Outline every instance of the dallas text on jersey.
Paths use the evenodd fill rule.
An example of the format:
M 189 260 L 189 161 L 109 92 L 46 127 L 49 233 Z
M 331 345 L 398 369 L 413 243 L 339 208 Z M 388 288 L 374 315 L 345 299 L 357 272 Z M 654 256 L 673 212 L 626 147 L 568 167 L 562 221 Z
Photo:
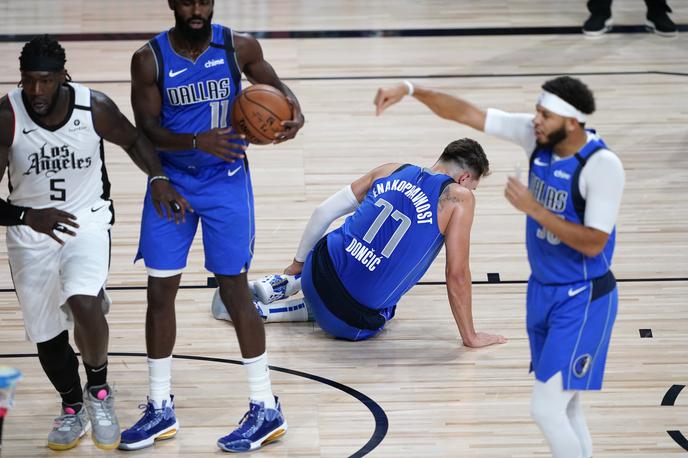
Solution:
M 218 80 L 207 80 L 180 86 L 172 87 L 166 89 L 170 105 L 175 106 L 180 106 L 188 105 L 200 102 L 225 99 L 229 97 L 231 93 L 229 77 Z

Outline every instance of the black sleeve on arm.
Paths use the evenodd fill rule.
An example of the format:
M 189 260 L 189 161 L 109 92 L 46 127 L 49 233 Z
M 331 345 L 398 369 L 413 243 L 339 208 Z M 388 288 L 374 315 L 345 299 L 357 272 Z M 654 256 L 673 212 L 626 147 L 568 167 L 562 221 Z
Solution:
M 1 198 L 0 199 L 0 226 L 10 226 L 21 225 L 25 224 L 23 220 L 24 214 L 28 207 L 23 207 L 14 205 Z

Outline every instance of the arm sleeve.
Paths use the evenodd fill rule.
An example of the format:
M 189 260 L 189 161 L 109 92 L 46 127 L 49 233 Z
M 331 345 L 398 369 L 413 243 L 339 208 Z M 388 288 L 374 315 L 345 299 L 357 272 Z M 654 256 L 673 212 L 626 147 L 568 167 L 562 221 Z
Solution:
M 616 223 L 622 198 L 625 176 L 622 164 L 618 157 L 607 149 L 597 153 L 588 161 L 581 172 L 579 184 L 579 188 L 582 196 L 586 201 L 584 220 L 584 225 L 607 233 L 611 233 Z
M 351 186 L 348 185 L 320 204 L 313 212 L 307 224 L 298 247 L 296 255 L 294 259 L 299 262 L 304 262 L 308 254 L 315 244 L 320 240 L 331 223 L 338 218 L 352 212 L 360 205 L 352 191 Z
M 510 142 L 515 143 L 523 148 L 529 157 L 536 145 L 536 141 L 533 126 L 533 115 L 524 113 L 509 113 L 493 108 L 489 108 L 486 113 L 484 132 Z
M 7 226 L 22 225 L 24 224 L 22 216 L 29 207 L 24 207 L 13 205 L 0 197 L 0 226 Z

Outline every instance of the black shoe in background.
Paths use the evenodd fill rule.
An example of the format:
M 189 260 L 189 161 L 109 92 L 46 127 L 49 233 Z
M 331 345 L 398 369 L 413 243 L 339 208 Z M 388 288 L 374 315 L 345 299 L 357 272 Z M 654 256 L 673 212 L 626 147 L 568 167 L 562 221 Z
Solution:
M 648 9 L 646 19 L 646 29 L 660 36 L 670 38 L 675 37 L 679 34 L 675 24 L 667 14 L 673 10 L 667 5 L 665 4 L 655 8 Z
M 601 36 L 611 30 L 613 22 L 611 16 L 604 15 L 597 13 L 592 13 L 583 25 L 582 31 L 586 36 L 595 37 Z

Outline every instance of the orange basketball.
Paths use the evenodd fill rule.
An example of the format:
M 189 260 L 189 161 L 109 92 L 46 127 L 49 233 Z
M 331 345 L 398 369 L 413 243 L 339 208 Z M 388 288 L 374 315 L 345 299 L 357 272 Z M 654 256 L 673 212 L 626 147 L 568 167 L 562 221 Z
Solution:
M 267 144 L 273 142 L 275 134 L 283 130 L 281 122 L 292 119 L 292 109 L 284 94 L 274 87 L 263 84 L 255 84 L 243 90 L 233 103 L 231 115 L 231 125 L 238 132 L 245 135 L 248 142 L 254 144 Z

